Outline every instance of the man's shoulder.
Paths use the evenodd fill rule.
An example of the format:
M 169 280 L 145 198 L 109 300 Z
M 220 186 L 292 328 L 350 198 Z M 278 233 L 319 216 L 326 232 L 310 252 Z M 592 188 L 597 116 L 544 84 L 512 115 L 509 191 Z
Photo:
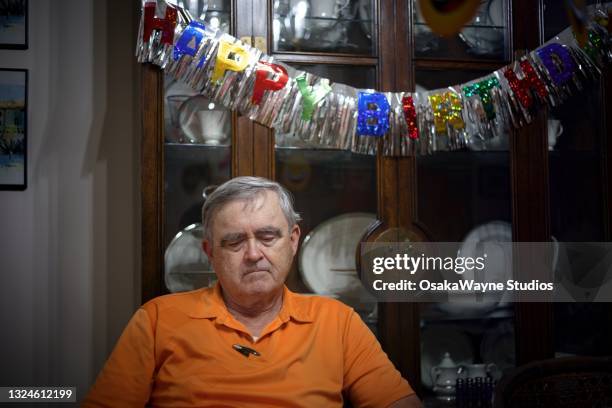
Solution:
M 169 310 L 188 315 L 202 307 L 204 298 L 210 295 L 211 289 L 207 288 L 202 288 L 185 292 L 168 294 L 156 297 L 148 301 L 141 306 L 151 317 L 154 315 L 156 316 Z
M 310 316 L 314 319 L 327 316 L 340 317 L 349 317 L 353 311 L 352 308 L 334 298 L 318 295 L 306 294 L 292 293 L 292 297 L 293 307 L 307 316 Z
M 336 308 L 350 310 L 351 308 L 345 304 L 338 300 L 332 297 L 314 294 L 306 293 L 302 293 L 292 292 L 292 295 L 295 302 L 305 305 L 312 305 L 320 307 L 334 307 Z

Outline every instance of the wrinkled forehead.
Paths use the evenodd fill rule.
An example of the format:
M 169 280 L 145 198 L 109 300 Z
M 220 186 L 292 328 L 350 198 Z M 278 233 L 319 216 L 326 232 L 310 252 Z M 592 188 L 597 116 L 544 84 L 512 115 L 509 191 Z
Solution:
M 253 223 L 268 224 L 279 227 L 288 225 L 287 221 L 281 207 L 279 198 L 276 192 L 268 190 L 263 190 L 255 195 L 247 198 L 239 198 L 226 202 L 213 213 L 211 218 L 213 230 L 218 227 L 226 228 L 239 227 Z
M 278 197 L 275 192 L 267 190 L 263 190 L 250 197 L 246 198 L 237 198 L 226 203 L 221 208 L 221 210 L 226 207 L 232 205 L 240 206 L 243 212 L 253 212 L 271 208 L 280 207 Z

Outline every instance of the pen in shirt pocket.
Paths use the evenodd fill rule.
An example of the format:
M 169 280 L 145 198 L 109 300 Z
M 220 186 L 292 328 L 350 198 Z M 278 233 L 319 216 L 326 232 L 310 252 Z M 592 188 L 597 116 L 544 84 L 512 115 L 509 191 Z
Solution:
M 250 354 L 253 354 L 255 356 L 261 356 L 261 354 L 255 350 L 251 348 L 241 345 L 237 344 L 233 344 L 232 347 L 237 351 L 242 354 L 246 357 L 249 357 Z

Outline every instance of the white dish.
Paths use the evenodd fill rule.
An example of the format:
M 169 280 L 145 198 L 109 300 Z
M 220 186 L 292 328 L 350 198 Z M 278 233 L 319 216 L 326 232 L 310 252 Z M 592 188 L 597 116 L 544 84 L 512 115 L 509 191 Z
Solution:
M 164 107 L 165 137 L 166 141 L 173 143 L 182 143 L 184 139 L 179 122 L 179 109 L 184 102 L 195 95 L 195 91 L 182 82 L 177 80 L 169 75 L 165 75 L 164 78 L 165 91 L 164 89 L 165 101 Z
M 204 287 L 211 286 L 216 280 L 216 276 L 205 253 L 202 248 L 203 229 L 201 224 L 198 223 L 190 225 L 178 233 L 173 239 L 166 249 L 164 258 L 165 268 L 164 280 L 167 288 L 172 293 L 192 290 Z
M 486 252 L 485 267 L 482 271 L 476 271 L 475 268 L 467 269 L 461 276 L 462 280 L 475 280 L 481 282 L 504 282 L 512 277 L 512 229 L 509 223 L 501 221 L 493 221 L 476 227 L 468 233 L 456 256 L 471 258 L 484 257 Z M 500 301 L 501 294 L 497 295 L 490 295 L 465 292 L 454 294 L 449 294 L 449 302 L 439 304 L 438 308 L 450 314 L 472 314 L 485 313 L 497 307 Z
M 462 365 L 472 364 L 474 359 L 471 341 L 468 335 L 454 325 L 444 325 L 426 326 L 421 333 L 421 379 L 423 384 L 430 389 L 433 388 L 433 382 L 431 376 L 431 369 L 441 363 L 444 353 L 448 352 L 453 361 L 457 366 Z
M 196 95 L 183 102 L 179 109 L 178 117 L 180 128 L 191 143 L 200 143 L 214 145 L 222 144 L 227 142 L 231 133 L 231 116 L 229 111 L 225 109 L 221 109 L 204 96 Z
M 512 271 L 512 266 L 511 262 L 512 258 L 511 247 L 508 243 L 512 243 L 512 229 L 511 224 L 503 221 L 493 221 L 482 225 L 475 228 L 466 236 L 460 249 L 458 255 L 471 258 L 481 257 L 486 253 L 487 257 L 485 263 L 484 273 L 488 282 L 493 281 L 500 282 L 511 277 Z M 462 275 L 463 279 L 474 279 L 475 269 L 469 269 Z
M 548 143 L 549 151 L 553 151 L 558 139 L 562 134 L 564 130 L 562 123 L 560 120 L 550 117 L 549 116 L 547 129 Z
M 369 305 L 368 308 L 373 308 L 376 301 L 372 295 L 364 288 L 358 276 L 355 257 L 360 240 L 367 229 L 376 219 L 375 214 L 365 213 L 348 213 L 330 219 L 320 224 L 305 237 L 299 254 L 298 265 L 303 281 L 310 290 L 320 295 L 336 297 L 355 308 L 363 308 L 364 304 Z

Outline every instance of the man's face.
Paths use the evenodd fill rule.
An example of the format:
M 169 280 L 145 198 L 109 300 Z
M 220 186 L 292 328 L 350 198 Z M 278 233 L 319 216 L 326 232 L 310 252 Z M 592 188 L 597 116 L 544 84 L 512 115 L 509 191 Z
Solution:
M 234 301 L 246 305 L 281 290 L 291 266 L 292 261 L 297 249 L 300 231 L 296 224 L 290 229 L 280 206 L 277 193 L 266 190 L 252 201 L 236 201 L 228 203 L 217 211 L 212 222 L 212 242 L 204 241 L 203 246 L 210 260 L 225 293 Z

